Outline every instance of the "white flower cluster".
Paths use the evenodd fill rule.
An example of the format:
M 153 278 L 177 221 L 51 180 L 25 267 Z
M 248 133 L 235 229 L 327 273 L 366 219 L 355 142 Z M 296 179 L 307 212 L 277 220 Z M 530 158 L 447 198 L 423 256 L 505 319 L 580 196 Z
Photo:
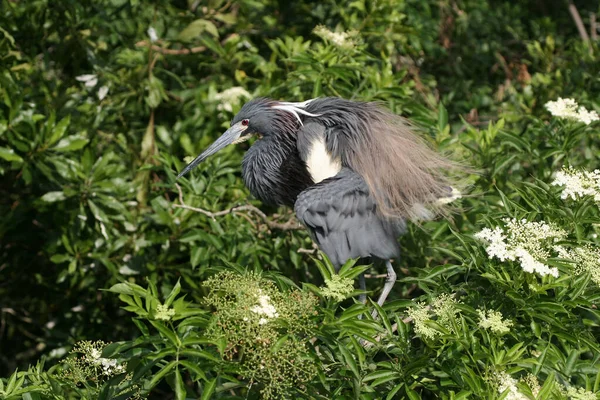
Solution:
M 326 286 L 321 288 L 321 292 L 325 297 L 334 299 L 336 301 L 340 302 L 344 300 L 347 296 L 353 292 L 353 280 L 349 278 L 344 278 L 337 274 L 335 274 L 329 279 L 325 279 Z
M 551 275 L 558 278 L 558 269 L 550 267 L 542 262 L 551 257 L 548 242 L 561 240 L 567 236 L 566 231 L 543 222 L 532 222 L 525 220 L 505 219 L 505 230 L 499 227 L 493 229 L 485 228 L 474 236 L 488 242 L 487 252 L 490 259 L 495 257 L 503 261 L 519 261 L 524 271 L 531 273 L 537 273 L 542 276 Z
M 249 99 L 252 97 L 248 91 L 241 87 L 232 87 L 214 95 L 213 100 L 220 102 L 217 106 L 217 110 L 231 112 L 233 111 L 233 106 L 239 104 L 240 100 L 244 98 Z
M 266 295 L 263 295 L 261 290 L 259 288 L 259 295 L 258 297 L 259 305 L 252 307 L 251 311 L 257 314 L 266 316 L 260 318 L 259 323 L 261 325 L 267 323 L 269 318 L 275 318 L 279 316 L 278 312 L 277 312 L 275 307 L 270 303 L 270 296 Z
M 513 322 L 509 320 L 503 320 L 500 312 L 492 310 L 487 310 L 487 314 L 485 310 L 477 310 L 480 319 L 478 325 L 482 328 L 491 330 L 492 332 L 502 334 L 510 332 L 510 327 L 513 326 Z
M 331 31 L 322 25 L 318 25 L 313 32 L 318 36 L 336 46 L 340 48 L 347 49 L 351 49 L 355 47 L 356 43 L 355 37 L 358 35 L 358 31 L 335 32 Z
M 96 348 L 92 348 L 84 358 L 88 364 L 101 368 L 104 375 L 110 376 L 118 374 L 125 372 L 125 366 L 117 363 L 119 362 L 115 359 L 105 358 L 101 357 L 101 351 Z
M 517 385 L 518 381 L 505 372 L 499 372 L 495 375 L 498 385 L 498 393 L 500 394 L 507 393 L 504 397 L 505 400 L 526 400 L 529 398 L 523 394 L 519 392 Z
M 600 119 L 599 115 L 594 111 L 589 111 L 582 106 L 578 106 L 577 102 L 573 99 L 567 98 L 566 99 L 558 98 L 559 100 L 547 102 L 545 105 L 546 109 L 554 116 L 561 118 L 564 118 L 582 122 L 588 125 L 592 122 Z
M 155 314 L 155 318 L 158 320 L 169 321 L 176 314 L 175 309 L 171 308 L 166 305 L 162 305 L 160 304 L 156 306 Z
M 454 202 L 454 201 L 462 198 L 462 193 L 457 189 L 453 187 L 451 187 L 451 193 L 446 197 L 439 198 L 437 201 L 438 204 L 448 204 Z
M 559 186 L 564 186 L 561 196 L 562 199 L 570 198 L 573 200 L 586 196 L 592 196 L 596 202 L 600 202 L 600 170 L 594 170 L 593 172 L 585 171 L 578 171 L 571 167 L 567 168 L 563 167 L 563 169 L 555 174 L 555 179 L 552 183 L 552 185 Z
M 427 306 L 424 302 L 420 302 L 411 307 L 407 311 L 407 315 L 413 320 L 413 324 L 415 328 L 415 332 L 421 336 L 431 339 L 442 333 L 426 323 L 436 317 L 436 323 L 453 332 L 453 326 L 452 322 L 459 311 L 456 306 L 458 303 L 451 294 L 442 294 L 433 300 L 431 306 Z
M 564 395 L 565 395 L 571 400 L 598 400 L 597 394 L 593 393 L 594 392 L 587 391 L 583 388 L 570 387 L 562 391 Z
M 563 246 L 554 246 L 554 250 L 558 253 L 559 257 L 572 260 L 576 263 L 575 269 L 575 273 L 579 274 L 588 272 L 592 281 L 599 285 L 600 285 L 600 249 L 597 248 L 590 245 L 568 249 Z

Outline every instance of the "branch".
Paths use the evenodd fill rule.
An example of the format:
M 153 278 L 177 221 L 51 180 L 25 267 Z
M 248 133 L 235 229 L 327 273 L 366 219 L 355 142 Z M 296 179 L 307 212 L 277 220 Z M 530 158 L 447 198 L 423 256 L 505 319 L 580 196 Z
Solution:
M 582 20 L 578 11 L 574 3 L 570 2 L 569 6 L 569 10 L 574 21 L 576 25 L 582 40 L 585 42 L 589 42 L 590 40 Z
M 170 49 L 161 47 L 150 42 L 146 40 L 136 42 L 135 47 L 150 47 L 152 50 L 162 54 L 171 55 L 185 55 L 198 53 L 202 52 L 206 50 L 206 46 L 200 46 L 183 49 Z
M 257 215 L 269 229 L 274 229 L 286 231 L 291 230 L 299 230 L 303 228 L 295 218 L 293 217 L 285 223 L 281 223 L 270 219 L 267 215 L 255 206 L 247 204 L 245 205 L 235 206 L 228 209 L 215 212 L 212 212 L 204 209 L 186 205 L 183 199 L 183 195 L 181 187 L 176 183 L 175 185 L 178 191 L 179 199 L 180 204 L 173 204 L 173 207 L 185 209 L 203 214 L 213 219 L 229 214 L 233 214 L 244 211 Z

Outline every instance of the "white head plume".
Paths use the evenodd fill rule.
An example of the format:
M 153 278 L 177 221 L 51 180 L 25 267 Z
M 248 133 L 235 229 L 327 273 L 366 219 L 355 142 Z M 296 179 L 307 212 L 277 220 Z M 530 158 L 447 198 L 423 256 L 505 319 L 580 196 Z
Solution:
M 304 110 L 309 104 L 313 99 L 302 102 L 279 102 L 271 107 L 271 108 L 280 110 L 288 112 L 294 115 L 297 119 L 302 126 L 303 124 L 299 114 L 313 117 L 317 117 L 322 114 L 316 114 L 310 113 Z

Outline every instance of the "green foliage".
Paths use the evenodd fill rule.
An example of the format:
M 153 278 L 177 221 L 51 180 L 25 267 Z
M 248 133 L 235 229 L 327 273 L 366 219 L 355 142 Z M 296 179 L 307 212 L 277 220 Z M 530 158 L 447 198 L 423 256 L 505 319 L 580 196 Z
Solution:
M 248 398 L 386 399 L 551 398 L 593 399 L 600 390 L 600 268 L 598 262 L 600 180 L 594 179 L 600 147 L 597 125 L 553 117 L 543 105 L 560 97 L 572 97 L 589 110 L 600 111 L 598 45 L 582 43 L 565 4 L 551 7 L 535 1 L 511 2 L 393 0 L 336 2 L 100 0 L 96 1 L 4 1 L 0 25 L 0 333 L 0 397 L 5 399 Z M 326 257 L 306 255 L 312 243 L 304 231 L 279 228 L 291 218 L 290 210 L 269 208 L 251 199 L 240 177 L 240 161 L 247 144 L 225 149 L 176 184 L 174 174 L 216 138 L 245 101 L 258 95 L 297 101 L 324 95 L 379 101 L 410 120 L 435 146 L 472 166 L 476 173 L 465 178 L 468 188 L 451 219 L 413 224 L 401 239 L 403 254 L 397 265 L 399 279 L 385 306 L 358 303 L 354 282 L 362 271 L 374 277 L 382 269 L 350 261 L 336 273 Z M 571 196 L 556 176 L 563 171 L 588 171 L 583 189 Z M 511 231 L 512 220 L 547 224 L 562 233 L 543 237 L 530 230 Z M 383 280 L 370 278 L 366 284 L 369 297 L 376 298 Z M 526 272 L 532 264 L 527 254 L 556 274 Z M 503 240 L 484 240 L 483 229 L 502 229 Z M 576 3 L 582 16 L 599 11 Z M 231 209 L 247 203 L 260 209 Z

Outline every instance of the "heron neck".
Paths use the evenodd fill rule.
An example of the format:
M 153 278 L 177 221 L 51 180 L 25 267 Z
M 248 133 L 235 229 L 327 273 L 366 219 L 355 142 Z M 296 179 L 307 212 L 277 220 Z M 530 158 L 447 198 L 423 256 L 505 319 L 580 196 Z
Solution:
M 312 180 L 304 164 L 300 158 L 296 146 L 296 134 L 280 131 L 266 136 L 254 143 L 246 153 L 242 163 L 242 174 L 246 185 L 254 196 L 265 203 L 273 205 L 283 205 L 292 206 L 295 202 L 298 194 L 312 184 Z

